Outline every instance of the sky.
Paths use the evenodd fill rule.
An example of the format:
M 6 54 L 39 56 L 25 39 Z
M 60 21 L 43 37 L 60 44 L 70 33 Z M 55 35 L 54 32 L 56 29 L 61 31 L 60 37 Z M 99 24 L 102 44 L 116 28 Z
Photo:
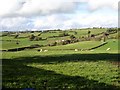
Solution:
M 23 30 L 41 30 L 62 29 L 79 28 L 98 27 L 118 27 L 118 1 L 120 0 L 0 0 L 0 31 L 9 31 L 14 30 L 18 31 Z

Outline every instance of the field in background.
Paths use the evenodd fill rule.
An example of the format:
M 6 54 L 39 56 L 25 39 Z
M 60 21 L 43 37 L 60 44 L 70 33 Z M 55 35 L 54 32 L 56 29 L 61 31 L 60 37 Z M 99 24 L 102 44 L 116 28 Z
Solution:
M 29 32 L 19 33 L 19 36 L 15 39 L 16 33 L 8 34 L 10 35 L 4 35 L 7 33 L 5 32 L 1 34 L 3 35 L 1 40 L 2 44 L 2 48 L 0 48 L 0 50 L 6 50 L 2 52 L 2 60 L 3 68 L 2 66 L 3 72 L 2 70 L 3 76 L 3 88 L 33 88 L 49 90 L 58 89 L 96 89 L 102 90 L 106 88 L 107 89 L 118 90 L 120 89 L 120 85 L 119 81 L 120 81 L 118 65 L 119 65 L 118 58 L 118 43 L 119 45 L 118 33 L 114 33 L 110 34 L 109 35 L 106 39 L 107 44 L 103 45 L 104 46 L 97 47 L 98 46 L 102 44 L 103 44 L 103 37 L 100 41 L 95 39 L 103 36 L 103 32 L 106 32 L 107 29 L 83 29 L 81 30 L 56 31 L 40 32 Z M 7 50 L 12 49 L 24 47 L 28 47 L 32 45 L 37 45 L 35 44 L 39 45 L 39 47 L 31 49 L 26 49 L 19 51 L 7 51 Z M 42 39 L 37 41 L 35 40 L 29 40 L 29 36 L 33 34 L 35 36 L 42 37 Z M 91 31 L 90 35 L 95 34 L 95 38 L 88 38 L 88 31 Z M 67 41 L 67 40 L 71 41 L 72 39 L 72 42 L 68 44 L 62 45 L 63 44 L 62 40 Z M 50 46 L 50 45 L 56 43 L 54 42 L 58 42 L 54 46 Z M 71 39 L 71 35 L 73 35 L 76 37 Z M 77 38 L 78 40 L 79 41 L 73 43 Z M 61 36 L 63 33 L 67 35 L 65 36 Z M 94 47 L 98 48 L 92 49 Z M 59 41 L 60 45 L 58 44 Z

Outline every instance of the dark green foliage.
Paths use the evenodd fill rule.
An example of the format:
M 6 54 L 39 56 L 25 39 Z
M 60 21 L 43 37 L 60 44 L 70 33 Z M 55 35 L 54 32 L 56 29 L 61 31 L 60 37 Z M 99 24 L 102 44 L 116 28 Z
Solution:
M 18 33 L 17 36 L 16 34 L 14 38 L 18 38 L 19 37 Z
M 55 42 L 51 44 L 48 44 L 48 46 L 56 46 L 57 44 L 57 42 Z
M 37 41 L 42 40 L 42 37 L 34 36 L 33 34 L 29 36 L 29 40 L 32 41 Z
M 117 33 L 118 29 L 117 31 L 117 28 L 109 28 L 107 31 L 108 33 L 113 34 L 113 33 Z
M 42 37 L 35 36 L 34 41 L 37 41 L 42 40 Z
M 57 42 L 55 42 L 54 41 L 53 46 L 56 46 L 57 44 Z
M 42 33 L 39 33 L 41 34 L 38 34 L 39 37 Z
M 91 31 L 88 31 L 88 37 L 90 40 L 90 35 Z
M 75 30 L 74 34 L 77 35 L 77 32 Z
M 30 33 L 34 33 L 34 31 L 30 31 Z
M 95 37 L 95 35 L 93 34 L 91 34 L 91 37 Z
M 71 40 L 77 38 L 73 35 L 71 35 L 70 38 Z
M 35 36 L 33 34 L 29 36 L 29 40 L 32 41 L 34 40 Z

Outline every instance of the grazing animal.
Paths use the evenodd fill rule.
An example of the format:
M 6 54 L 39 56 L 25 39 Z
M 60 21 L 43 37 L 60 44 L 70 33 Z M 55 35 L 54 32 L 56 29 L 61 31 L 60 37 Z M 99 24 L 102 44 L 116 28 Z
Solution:
M 49 50 L 44 50 L 44 52 L 47 52 Z
M 75 49 L 75 51 L 78 51 L 78 49 Z
M 40 49 L 40 52 L 42 52 L 42 49 Z
M 89 51 L 93 51 L 95 50 L 91 50 Z
M 109 48 L 108 47 L 106 51 L 109 51 L 111 49 Z

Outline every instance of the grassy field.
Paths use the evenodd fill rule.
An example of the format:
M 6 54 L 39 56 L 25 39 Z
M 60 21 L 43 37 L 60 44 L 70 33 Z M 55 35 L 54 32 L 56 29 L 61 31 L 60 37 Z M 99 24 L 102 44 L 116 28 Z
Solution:
M 87 49 L 95 47 L 101 44 L 103 42 L 99 41 L 85 41 L 63 45 L 48 47 L 43 47 L 34 49 L 30 49 L 21 51 L 11 52 L 0 52 L 2 55 L 1 60 L 2 58 L 2 64 L 3 84 L 3 88 L 35 88 L 38 90 L 119 90 L 120 88 L 120 81 L 118 63 L 118 48 L 119 40 L 117 39 L 108 39 L 106 44 L 98 48 L 92 50 L 80 51 L 81 50 L 76 51 L 73 49 Z M 2 39 L 2 48 L 0 49 L 7 49 L 26 46 L 28 45 L 39 44 L 44 45 L 42 44 L 47 44 L 53 42 L 57 40 L 69 39 L 69 36 L 65 37 L 63 37 L 49 38 L 48 40 L 40 41 L 31 41 L 30 42 L 28 38 L 20 38 L 16 39 L 12 36 L 8 37 L 9 36 L 4 36 Z M 77 30 L 76 30 L 71 31 L 73 32 L 67 31 L 67 32 L 72 34 L 75 31 L 79 32 L 77 33 L 78 37 L 82 35 L 87 35 L 88 30 L 81 31 Z M 47 34 L 48 32 L 44 34 L 43 35 L 44 38 L 55 35 L 55 36 L 60 35 L 58 34 L 62 32 L 57 31 L 56 34 L 52 32 L 52 35 L 51 33 Z M 97 29 L 99 30 L 94 29 L 93 31 L 91 30 L 92 33 L 95 32 L 96 34 L 102 32 L 107 29 Z M 20 44 L 16 45 L 15 41 L 11 42 L 6 40 L 20 40 Z M 41 52 L 37 50 L 39 49 L 43 49 L 43 51 Z M 36 35 L 39 33 L 35 33 Z M 106 49 L 110 48 L 110 50 Z M 21 36 L 22 37 L 25 35 Z M 56 49 L 61 49 L 59 50 Z M 49 50 L 47 51 L 44 50 Z
M 44 86 L 44 82 L 48 81 L 47 82 L 48 86 L 47 85 L 48 89 L 50 87 L 63 88 L 65 84 L 67 87 L 72 89 L 79 88 L 105 88 L 114 88 L 120 85 L 118 82 L 119 78 L 120 79 L 118 75 L 118 69 L 119 71 L 117 64 L 114 64 L 112 63 L 117 61 L 117 54 L 112 53 L 114 54 L 100 53 L 102 54 L 96 53 L 90 53 L 83 52 L 81 55 L 81 52 L 77 52 L 69 51 L 69 53 L 66 51 L 53 51 L 45 52 L 41 53 L 36 51 L 26 50 L 27 51 L 13 52 L 7 52 L 3 53 L 3 85 L 4 87 L 17 88 L 43 88 Z
M 41 49 L 87 49 L 100 45 L 102 42 L 97 41 L 99 42 L 95 41 L 83 41 L 85 42 L 80 42 L 72 44 L 64 45 L 51 47 L 44 47 Z

